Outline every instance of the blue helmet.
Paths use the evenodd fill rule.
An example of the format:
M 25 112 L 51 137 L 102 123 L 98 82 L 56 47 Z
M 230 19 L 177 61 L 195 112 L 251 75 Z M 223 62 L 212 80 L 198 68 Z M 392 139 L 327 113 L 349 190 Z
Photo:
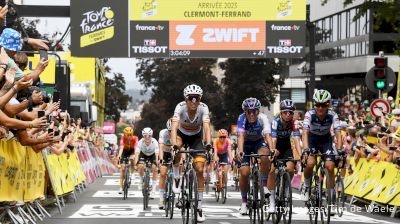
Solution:
M 258 99 L 254 98 L 248 98 L 244 100 L 242 104 L 242 108 L 243 110 L 260 109 L 261 105 L 260 101 Z

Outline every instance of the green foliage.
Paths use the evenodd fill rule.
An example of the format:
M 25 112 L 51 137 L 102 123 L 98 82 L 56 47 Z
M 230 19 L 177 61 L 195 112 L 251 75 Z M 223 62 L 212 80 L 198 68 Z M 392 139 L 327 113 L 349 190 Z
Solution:
M 131 102 L 132 98 L 128 95 L 125 92 L 125 80 L 122 74 L 120 73 L 114 73 L 113 75 L 113 79 L 106 77 L 105 92 L 105 115 L 111 118 L 116 122 L 119 120 L 120 116 L 120 111 L 125 110 L 126 110 L 129 102 Z
M 254 97 L 260 100 L 263 106 L 269 107 L 275 101 L 275 97 L 279 90 L 279 86 L 283 85 L 284 81 L 284 78 L 274 79 L 273 74 L 279 74 L 280 68 L 279 64 L 275 64 L 273 59 L 228 59 L 228 60 L 219 64 L 221 69 L 225 70 L 225 78 L 223 78 L 222 82 L 224 89 L 223 101 L 224 105 L 224 109 L 226 112 L 226 124 L 231 124 L 236 123 L 239 115 L 243 113 L 241 106 L 244 99 L 250 97 Z

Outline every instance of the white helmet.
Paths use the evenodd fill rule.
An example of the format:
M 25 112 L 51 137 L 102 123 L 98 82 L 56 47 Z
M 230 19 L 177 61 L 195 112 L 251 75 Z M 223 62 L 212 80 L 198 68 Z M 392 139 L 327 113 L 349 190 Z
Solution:
M 168 120 L 166 124 L 167 130 L 170 131 L 171 130 L 172 122 L 172 118 L 168 119 Z
M 142 132 L 143 137 L 144 135 L 148 135 L 152 136 L 153 134 L 153 130 L 151 128 L 147 127 L 143 129 Z
M 329 103 L 331 99 L 331 95 L 328 91 L 323 89 L 319 89 L 314 92 L 313 98 L 316 104 L 317 103 Z
M 200 86 L 193 84 L 189 85 L 184 89 L 184 95 L 185 99 L 188 95 L 200 95 L 198 96 L 202 97 L 203 91 Z

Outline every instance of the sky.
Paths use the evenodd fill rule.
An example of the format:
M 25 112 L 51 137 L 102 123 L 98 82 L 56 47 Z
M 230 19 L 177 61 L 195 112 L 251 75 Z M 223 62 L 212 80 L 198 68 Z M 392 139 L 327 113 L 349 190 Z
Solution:
M 124 75 L 126 83 L 126 89 L 142 89 L 141 85 L 136 77 L 136 59 L 132 58 L 111 58 L 107 63 L 110 67 L 113 72 L 117 73 L 121 73 Z M 39 23 L 37 27 L 38 31 L 42 34 L 48 34 L 50 35 L 57 31 L 64 33 L 70 21 L 70 18 L 49 18 L 41 17 Z M 71 1 L 67 0 L 20 0 L 25 5 L 69 5 Z M 67 35 L 64 43 L 70 43 L 70 35 Z M 60 38 L 61 34 L 57 37 Z M 32 19 L 31 17 L 27 19 Z

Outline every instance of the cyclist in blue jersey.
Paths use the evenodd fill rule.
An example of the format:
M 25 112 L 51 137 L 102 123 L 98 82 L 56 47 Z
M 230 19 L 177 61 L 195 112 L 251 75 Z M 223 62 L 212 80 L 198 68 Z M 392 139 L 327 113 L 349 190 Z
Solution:
M 293 117 L 295 108 L 295 106 L 291 99 L 284 99 L 280 104 L 280 114 L 274 118 L 271 124 L 272 140 L 271 151 L 275 152 L 274 154 L 277 159 L 285 159 L 294 158 L 292 149 L 291 144 L 291 138 L 293 133 L 295 147 L 298 153 L 301 154 L 300 141 L 300 132 L 295 126 Z M 268 194 L 269 193 L 270 204 L 268 209 L 268 213 L 275 213 L 275 167 L 272 165 L 268 178 L 268 186 L 269 192 L 265 192 Z M 287 161 L 287 169 L 291 177 L 293 177 L 295 165 L 294 161 Z
M 327 155 L 325 157 L 326 162 L 325 165 L 330 175 L 330 180 L 331 186 L 334 186 L 334 179 L 335 157 L 338 155 L 336 150 L 333 145 L 333 139 L 330 131 L 332 126 L 337 140 L 336 148 L 341 150 L 342 144 L 342 140 L 340 130 L 340 122 L 337 114 L 333 111 L 329 109 L 331 95 L 327 90 L 319 89 L 321 90 L 316 90 L 313 96 L 314 104 L 314 108 L 306 113 L 303 125 L 303 147 L 304 149 L 303 154 L 309 153 L 314 154 L 320 152 Z M 306 166 L 304 169 L 304 183 L 301 192 L 301 199 L 304 201 L 308 201 L 308 191 L 310 187 L 313 167 L 316 165 L 316 156 L 309 155 L 306 162 Z M 330 192 L 333 196 L 333 187 Z
M 242 106 L 244 113 L 239 116 L 237 125 L 238 139 L 238 158 L 241 163 L 239 184 L 242 198 L 242 202 L 240 212 L 243 216 L 247 214 L 247 195 L 249 188 L 248 179 L 250 172 L 250 163 L 249 157 L 245 157 L 242 155 L 249 155 L 254 153 L 261 154 L 268 154 L 270 153 L 268 145 L 271 143 L 271 127 L 268 119 L 266 115 L 260 112 L 261 102 L 255 98 L 248 98 L 243 101 Z M 267 190 L 267 180 L 270 167 L 270 162 L 268 157 L 262 157 L 260 167 L 262 184 L 264 189 Z

